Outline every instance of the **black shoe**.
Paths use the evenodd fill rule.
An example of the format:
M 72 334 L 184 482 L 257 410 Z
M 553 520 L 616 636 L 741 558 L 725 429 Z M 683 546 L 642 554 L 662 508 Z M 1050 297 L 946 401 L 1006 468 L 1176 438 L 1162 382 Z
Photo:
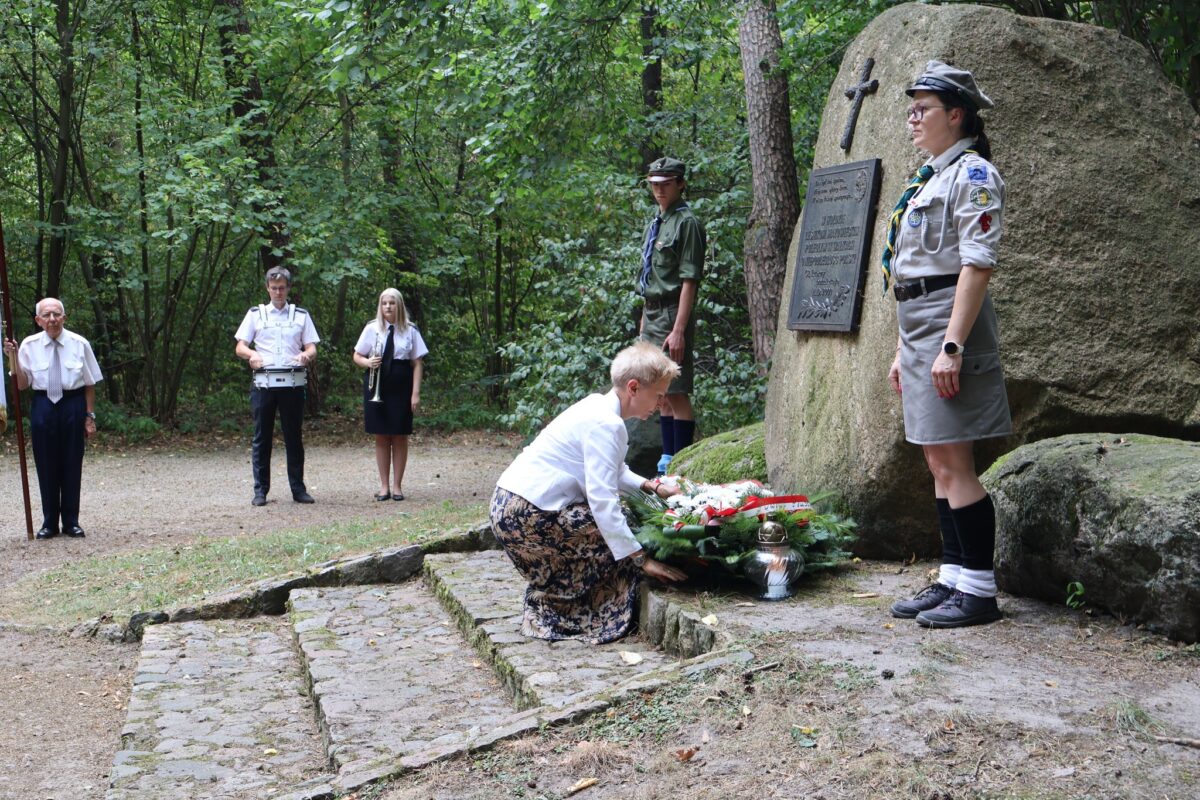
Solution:
M 44 526 L 36 532 L 35 537 L 36 539 L 41 540 L 53 538 L 59 535 L 59 531 Z
M 936 608 L 949 599 L 954 592 L 953 588 L 939 582 L 935 583 L 924 588 L 911 599 L 898 601 L 891 606 L 891 613 L 893 617 L 907 619 L 915 618 L 921 612 Z
M 255 494 L 251 502 L 252 506 L 264 506 L 266 503 L 266 496 L 263 494 Z
M 305 491 L 293 492 L 293 500 L 298 503 L 311 504 L 315 502 L 314 498 Z
M 949 628 L 971 626 L 993 622 L 1003 618 L 994 597 L 979 597 L 955 590 L 950 598 L 936 608 L 921 612 L 916 617 L 916 622 L 920 625 L 931 628 Z
M 64 531 L 65 535 L 72 538 L 84 538 L 85 534 L 84 529 L 77 525 L 74 525 Z

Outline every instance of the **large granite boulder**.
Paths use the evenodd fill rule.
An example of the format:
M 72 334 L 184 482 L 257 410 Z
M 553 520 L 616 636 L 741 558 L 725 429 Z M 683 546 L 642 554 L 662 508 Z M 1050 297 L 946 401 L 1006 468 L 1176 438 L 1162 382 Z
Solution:
M 657 465 L 662 453 L 662 443 L 658 414 L 652 414 L 649 420 L 642 420 L 635 417 L 625 420 L 628 437 L 628 448 L 625 461 L 632 471 L 644 477 L 653 477 L 656 473 Z
M 1189 643 L 1200 639 L 1200 444 L 1142 435 L 1087 434 L 1062 436 L 1022 446 L 993 465 L 983 478 L 996 504 L 998 525 L 996 575 L 999 587 L 1011 593 L 1063 603 L 1070 581 L 1083 584 L 1085 603 Z
M 792 244 L 768 391 L 766 450 L 771 482 L 776 489 L 831 490 L 843 496 L 860 525 L 860 553 L 879 557 L 938 552 L 932 482 L 918 448 L 904 441 L 900 403 L 885 381 L 896 339 L 895 300 L 881 296 L 880 250 L 890 209 L 923 159 L 910 142 L 902 112 L 910 102 L 903 92 L 930 57 L 970 68 L 998 107 L 985 114 L 996 162 L 1007 183 L 1005 234 L 991 290 L 1000 320 L 1002 350 L 1016 435 L 977 445 L 980 469 L 1013 446 L 1062 433 L 1119 429 L 1189 439 L 1200 438 L 1200 326 L 1196 325 L 1195 298 L 1200 295 L 1200 120 L 1179 90 L 1167 83 L 1141 46 L 1100 27 L 1024 17 L 996 8 L 910 4 L 883 13 L 850 45 L 830 93 L 814 158 L 814 169 L 877 157 L 882 158 L 882 183 L 859 330 L 851 335 L 788 331 L 787 318 L 800 224 Z M 880 89 L 864 100 L 850 152 L 843 153 L 838 144 L 851 105 L 843 95 L 870 56 Z
M 756 423 L 703 439 L 677 453 L 672 461 L 670 472 L 703 483 L 726 483 L 748 479 L 767 482 L 767 473 L 764 448 L 764 423 Z

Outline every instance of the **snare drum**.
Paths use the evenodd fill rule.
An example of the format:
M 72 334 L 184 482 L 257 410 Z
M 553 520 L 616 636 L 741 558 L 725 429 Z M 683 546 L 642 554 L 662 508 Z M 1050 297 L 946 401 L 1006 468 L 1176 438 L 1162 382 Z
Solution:
M 282 367 L 278 368 L 269 368 L 253 371 L 253 384 L 256 388 L 269 389 L 303 387 L 307 382 L 307 370 L 303 367 Z

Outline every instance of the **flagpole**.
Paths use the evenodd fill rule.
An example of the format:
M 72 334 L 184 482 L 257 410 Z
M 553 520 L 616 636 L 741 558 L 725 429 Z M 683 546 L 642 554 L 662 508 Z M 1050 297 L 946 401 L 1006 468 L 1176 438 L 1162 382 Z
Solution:
M 27 535 L 28 540 L 33 540 L 32 516 L 23 425 L 21 413 L 21 396 L 15 372 L 12 376 L 12 401 L 11 405 L 16 429 Z M 0 216 L 0 289 L 6 338 L 11 339 L 15 341 L 4 240 L 2 216 Z

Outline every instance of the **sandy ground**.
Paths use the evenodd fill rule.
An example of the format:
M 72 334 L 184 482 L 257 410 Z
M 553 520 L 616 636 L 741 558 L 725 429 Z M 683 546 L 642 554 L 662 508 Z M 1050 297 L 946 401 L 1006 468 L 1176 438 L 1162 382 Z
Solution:
M 496 478 L 520 448 L 514 437 L 481 434 L 451 437 L 413 437 L 402 502 L 375 502 L 372 496 L 378 487 L 370 441 L 307 443 L 306 477 L 315 505 L 294 504 L 288 491 L 282 446 L 279 442 L 273 459 L 272 492 L 266 507 L 253 508 L 248 443 L 193 443 L 183 450 L 176 444 L 88 452 L 85 462 L 80 518 L 87 538 L 27 542 L 16 455 L 9 435 L 0 462 L 0 508 L 7 509 L 0 532 L 0 586 L 78 558 L 181 543 L 208 535 L 227 536 L 316 526 L 335 521 L 365 520 L 436 506 L 451 497 L 488 500 Z M 118 747 L 138 647 L 71 638 L 61 633 L 31 630 L 0 621 L 0 705 L 7 723 L 0 727 L 0 800 L 97 800 L 104 795 L 111 760 Z M 30 477 L 35 530 L 41 524 L 37 487 L 30 454 Z

